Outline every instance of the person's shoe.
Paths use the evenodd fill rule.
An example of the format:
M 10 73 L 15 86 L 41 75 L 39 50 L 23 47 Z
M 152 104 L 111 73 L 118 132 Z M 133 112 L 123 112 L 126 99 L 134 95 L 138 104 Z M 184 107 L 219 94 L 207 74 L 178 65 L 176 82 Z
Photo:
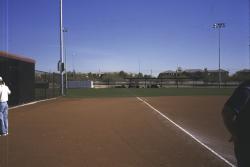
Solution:
M 0 136 L 7 136 L 9 134 L 7 133 L 2 133 L 4 134 L 0 134 Z

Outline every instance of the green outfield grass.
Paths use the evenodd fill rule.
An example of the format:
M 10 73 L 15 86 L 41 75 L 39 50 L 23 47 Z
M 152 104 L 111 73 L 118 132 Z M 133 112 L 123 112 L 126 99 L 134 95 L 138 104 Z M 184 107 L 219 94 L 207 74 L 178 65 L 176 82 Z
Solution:
M 133 97 L 138 96 L 142 97 L 151 96 L 227 96 L 231 95 L 234 89 L 228 88 L 220 88 L 222 89 L 216 88 L 153 88 L 149 89 L 141 88 L 104 88 L 102 89 L 69 89 L 68 88 L 66 97 L 79 98 L 83 98 L 94 97 L 92 98 L 99 97 Z

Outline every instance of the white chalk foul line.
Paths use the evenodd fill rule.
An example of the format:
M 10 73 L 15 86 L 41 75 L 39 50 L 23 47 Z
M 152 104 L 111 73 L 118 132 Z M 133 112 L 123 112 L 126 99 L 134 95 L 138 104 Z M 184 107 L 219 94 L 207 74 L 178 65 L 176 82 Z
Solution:
M 202 142 L 189 132 L 173 121 L 165 115 L 151 105 L 149 103 L 142 99 L 138 97 L 135 97 L 139 100 L 145 104 L 156 112 L 163 117 L 173 124 L 175 126 L 185 133 L 189 136 L 194 140 L 200 144 L 216 156 L 226 163 L 230 166 L 232 167 L 236 167 L 235 165 L 230 162 L 218 153 L 208 146 Z
M 22 107 L 35 104 L 41 102 L 53 100 L 58 99 L 56 98 L 49 98 L 51 99 L 46 99 L 32 102 L 20 105 L 13 107 L 8 108 L 10 109 L 10 110 Z

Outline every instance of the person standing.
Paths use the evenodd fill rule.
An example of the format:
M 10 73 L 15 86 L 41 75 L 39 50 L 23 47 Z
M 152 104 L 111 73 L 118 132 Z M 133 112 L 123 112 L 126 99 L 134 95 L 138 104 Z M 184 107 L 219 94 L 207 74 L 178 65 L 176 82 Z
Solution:
M 234 150 L 237 161 L 238 167 L 250 167 L 250 136 L 249 132 L 250 124 L 250 80 L 249 80 L 242 82 L 235 90 L 230 98 L 226 102 L 222 111 L 222 116 L 226 127 L 231 134 L 232 136 L 230 140 L 228 140 L 234 142 Z
M 4 136 L 8 135 L 8 96 L 11 92 L 9 88 L 8 88 L 3 81 L 2 77 L 0 77 L 0 136 Z

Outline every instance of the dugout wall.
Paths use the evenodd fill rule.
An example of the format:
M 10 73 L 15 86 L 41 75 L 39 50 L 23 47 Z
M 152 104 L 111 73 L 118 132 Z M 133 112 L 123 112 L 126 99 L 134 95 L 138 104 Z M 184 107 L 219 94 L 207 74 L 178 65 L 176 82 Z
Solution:
M 35 77 L 35 62 L 33 59 L 27 58 L 12 54 L 6 52 L 0 51 L 0 76 L 2 76 L 4 81 L 5 81 L 6 85 L 8 85 L 12 93 L 11 94 L 9 98 L 9 104 L 13 106 L 14 105 L 16 105 L 29 102 L 33 100 L 34 98 L 34 93 L 35 87 L 34 83 Z

